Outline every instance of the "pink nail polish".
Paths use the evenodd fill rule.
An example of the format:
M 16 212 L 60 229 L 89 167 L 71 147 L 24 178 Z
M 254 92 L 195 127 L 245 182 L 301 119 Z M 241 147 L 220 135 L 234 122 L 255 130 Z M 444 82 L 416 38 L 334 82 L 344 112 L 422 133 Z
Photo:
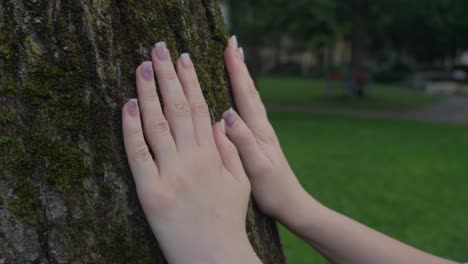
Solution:
M 187 53 L 183 53 L 182 55 L 181 53 L 181 58 L 182 64 L 185 68 L 189 68 L 193 66 L 193 64 L 191 60 L 190 55 Z
M 159 42 L 155 44 L 155 50 L 157 58 L 161 60 L 165 60 L 169 59 L 169 53 L 167 48 L 165 42 Z
M 131 99 L 128 101 L 128 105 L 127 108 L 128 112 L 131 116 L 135 116 L 137 115 L 139 110 L 138 109 L 138 103 L 137 99 Z
M 232 109 L 234 108 L 229 108 L 222 116 L 223 120 L 225 120 L 225 123 L 227 127 L 230 127 L 235 123 L 237 116 L 236 112 Z
M 236 36 L 234 36 L 236 35 L 232 36 L 230 40 L 231 46 L 232 48 L 236 50 L 238 47 L 238 41 Z
M 152 62 L 148 61 L 147 61 L 142 64 L 142 75 L 144 79 L 148 80 L 152 80 L 154 77 Z

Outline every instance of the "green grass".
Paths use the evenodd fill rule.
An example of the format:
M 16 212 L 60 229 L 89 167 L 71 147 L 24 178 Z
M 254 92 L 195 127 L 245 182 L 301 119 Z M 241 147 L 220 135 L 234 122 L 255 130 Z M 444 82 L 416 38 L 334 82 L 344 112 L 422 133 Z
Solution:
M 273 113 L 269 116 L 277 132 L 289 161 L 305 188 L 315 197 L 329 207 L 400 240 L 423 250 L 459 261 L 468 261 L 468 126 L 422 123 L 406 121 L 382 120 L 315 115 L 311 114 Z M 326 263 L 315 251 L 281 227 L 282 238 L 290 264 Z
M 297 77 L 263 77 L 258 80 L 259 89 L 263 99 L 266 104 L 276 104 L 300 106 L 323 107 L 343 108 L 347 109 L 351 108 L 355 109 L 385 111 L 406 111 L 415 109 L 432 104 L 438 101 L 440 97 L 429 95 L 409 89 L 405 89 L 400 86 L 394 85 L 389 85 L 375 84 L 371 86 L 366 97 L 361 99 L 351 97 L 347 95 L 342 83 L 336 83 L 332 97 L 327 94 L 326 82 L 323 80 L 309 79 Z

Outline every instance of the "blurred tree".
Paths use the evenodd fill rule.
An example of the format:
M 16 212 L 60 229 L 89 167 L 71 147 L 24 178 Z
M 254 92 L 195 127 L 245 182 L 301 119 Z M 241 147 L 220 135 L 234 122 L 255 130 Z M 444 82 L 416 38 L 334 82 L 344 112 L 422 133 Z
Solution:
M 249 56 L 247 61 L 250 65 L 254 75 L 260 70 L 260 62 L 258 56 L 259 49 L 265 47 L 271 47 L 278 48 L 281 42 L 281 38 L 285 36 L 290 37 L 293 41 L 293 45 L 292 49 L 301 50 L 317 49 L 320 55 L 320 48 L 331 45 L 336 42 L 337 36 L 336 32 L 340 32 L 340 25 L 336 21 L 335 11 L 336 5 L 334 0 L 298 0 L 294 1 L 280 0 L 249 0 L 239 1 L 231 0 L 228 1 L 230 8 L 231 28 L 233 32 L 239 36 L 245 46 Z
M 387 0 L 387 13 L 390 13 L 391 18 L 384 27 L 388 34 L 393 50 L 403 51 L 411 55 L 418 61 L 425 63 L 450 58 L 454 58 L 461 52 L 468 47 L 468 36 L 464 33 L 468 26 L 468 18 L 465 11 L 468 10 L 468 1 L 462 0 L 437 0 L 415 1 L 406 1 L 402 0 L 392 1 Z
M 279 61 L 281 52 L 293 52 L 297 50 L 313 50 L 318 61 L 318 67 L 322 71 L 330 64 L 324 51 L 335 46 L 338 40 L 343 39 L 350 43 L 351 49 L 350 72 L 357 68 L 362 68 L 369 59 L 382 62 L 387 60 L 399 65 L 403 61 L 413 61 L 423 65 L 441 61 L 446 62 L 456 57 L 468 47 L 468 36 L 464 32 L 468 26 L 468 16 L 464 15 L 468 7 L 468 0 L 427 0 L 423 1 L 385 0 L 374 1 L 366 0 L 297 0 L 293 1 L 283 0 L 243 0 L 239 1 L 229 0 L 232 30 L 238 35 L 246 50 L 248 63 L 254 75 L 259 72 L 262 64 L 258 51 L 264 47 L 277 48 L 276 61 Z M 286 51 L 281 46 L 282 36 L 288 36 L 292 41 L 292 46 Z

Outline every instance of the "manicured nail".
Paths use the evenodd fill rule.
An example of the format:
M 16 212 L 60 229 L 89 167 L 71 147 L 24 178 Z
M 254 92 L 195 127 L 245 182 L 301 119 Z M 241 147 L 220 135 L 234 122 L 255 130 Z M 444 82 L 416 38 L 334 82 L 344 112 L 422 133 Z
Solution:
M 130 99 L 128 102 L 128 108 L 127 106 L 128 111 L 131 116 L 136 116 L 138 113 L 138 103 L 137 99 Z
M 221 119 L 220 123 L 223 134 L 226 135 L 226 129 L 225 120 L 223 119 Z
M 244 60 L 245 62 L 245 57 L 244 52 L 242 47 L 241 47 L 237 49 L 239 50 L 238 51 L 243 61 Z
M 227 127 L 230 127 L 235 123 L 236 119 L 236 114 L 232 107 L 225 112 L 224 112 L 222 116 L 223 120 L 225 120 L 225 123 Z
M 154 76 L 153 68 L 152 63 L 151 61 L 147 61 L 142 64 L 142 74 L 144 78 L 144 79 L 149 80 L 153 80 Z
M 155 44 L 155 49 L 156 55 L 160 60 L 164 60 L 169 59 L 169 53 L 166 46 L 165 42 L 159 42 Z
M 185 68 L 189 68 L 193 65 L 189 54 L 187 53 L 183 53 L 182 55 L 181 53 L 181 58 L 182 64 Z
M 236 36 L 235 35 L 231 37 L 230 42 L 232 48 L 236 50 L 238 47 L 238 41 Z

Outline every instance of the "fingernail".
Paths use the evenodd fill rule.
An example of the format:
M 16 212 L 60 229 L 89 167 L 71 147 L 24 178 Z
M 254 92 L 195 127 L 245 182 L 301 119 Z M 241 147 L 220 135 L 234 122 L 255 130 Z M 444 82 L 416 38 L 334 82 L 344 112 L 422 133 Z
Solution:
M 130 99 L 128 102 L 128 104 L 127 109 L 130 115 L 132 116 L 136 116 L 138 113 L 138 103 L 137 99 Z
M 230 40 L 231 47 L 236 50 L 238 47 L 238 41 L 236 36 L 235 35 L 231 37 Z
M 222 116 L 223 120 L 225 120 L 225 123 L 227 127 L 230 127 L 235 123 L 236 119 L 236 114 L 232 107 L 225 112 L 224 112 Z
M 225 120 L 223 119 L 221 119 L 220 124 L 221 124 L 221 128 L 224 135 L 226 135 L 226 129 Z
M 166 46 L 165 42 L 159 42 L 155 44 L 155 48 L 156 56 L 161 60 L 165 60 L 169 58 L 169 53 Z
M 238 50 L 239 53 L 243 61 L 244 60 L 245 62 L 245 57 L 244 52 L 242 47 L 241 46 Z
M 142 64 L 142 74 L 144 78 L 144 79 L 148 80 L 152 80 L 154 77 L 152 62 L 148 61 L 147 61 Z
M 188 53 L 185 53 L 181 54 L 182 65 L 186 68 L 190 68 L 193 65 L 189 54 Z

